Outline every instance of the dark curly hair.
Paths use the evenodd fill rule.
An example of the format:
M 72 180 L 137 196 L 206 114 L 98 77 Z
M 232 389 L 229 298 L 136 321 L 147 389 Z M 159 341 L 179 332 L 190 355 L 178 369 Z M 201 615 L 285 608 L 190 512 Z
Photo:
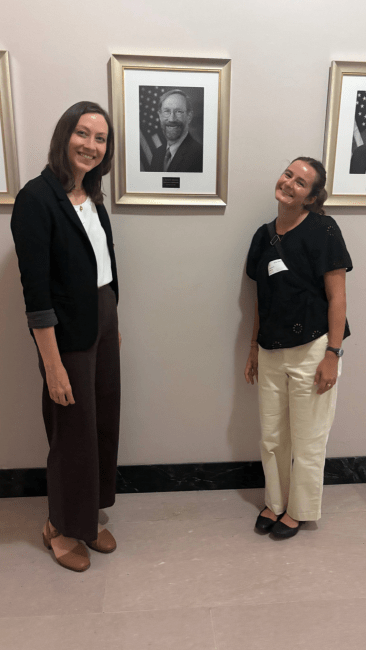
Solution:
M 99 204 L 103 203 L 103 194 L 101 189 L 102 177 L 110 171 L 114 150 L 114 140 L 113 127 L 109 116 L 105 110 L 96 103 L 88 101 L 81 101 L 71 106 L 61 117 L 56 126 L 51 140 L 48 161 L 49 167 L 59 180 L 68 194 L 75 186 L 74 178 L 69 161 L 68 150 L 70 138 L 81 116 L 88 113 L 97 113 L 102 115 L 106 120 L 108 127 L 108 133 L 106 147 L 106 152 L 100 164 L 85 174 L 83 181 L 83 186 L 88 195 L 95 204 Z
M 308 204 L 304 204 L 304 208 L 321 215 L 325 215 L 325 210 L 323 209 L 323 205 L 326 200 L 328 195 L 325 189 L 326 179 L 326 171 L 322 163 L 319 161 L 310 157 L 300 156 L 293 160 L 292 162 L 299 160 L 307 163 L 313 167 L 316 172 L 316 177 L 309 195 L 308 198 L 309 199 L 315 196 L 316 198 L 314 202 Z

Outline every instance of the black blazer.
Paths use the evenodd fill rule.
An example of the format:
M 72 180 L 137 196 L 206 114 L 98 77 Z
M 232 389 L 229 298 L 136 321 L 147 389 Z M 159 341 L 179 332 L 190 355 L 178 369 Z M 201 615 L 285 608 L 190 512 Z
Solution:
M 186 137 L 176 152 L 167 171 L 170 172 L 202 172 L 203 166 L 203 146 L 198 142 L 188 133 Z M 154 152 L 150 167 L 150 171 L 163 171 L 163 166 L 166 149 L 166 145 L 163 145 Z
M 47 166 L 38 177 L 28 182 L 16 197 L 11 222 L 11 226 L 18 258 L 27 313 L 55 310 L 58 322 L 54 327 L 60 352 L 88 349 L 96 340 L 98 328 L 98 305 L 97 264 L 93 248 L 81 222 L 76 213 L 61 184 Z M 118 282 L 111 227 L 108 215 L 104 205 L 97 205 L 98 216 L 106 235 L 111 262 L 113 278 L 111 285 L 118 302 Z

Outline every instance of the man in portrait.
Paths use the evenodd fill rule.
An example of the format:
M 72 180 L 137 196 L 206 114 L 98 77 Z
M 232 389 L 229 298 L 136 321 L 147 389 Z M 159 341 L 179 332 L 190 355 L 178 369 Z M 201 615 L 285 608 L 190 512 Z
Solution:
M 188 95 L 179 89 L 173 89 L 163 94 L 160 98 L 158 108 L 158 113 L 162 132 L 166 141 L 163 145 L 156 149 L 152 157 L 149 171 L 160 172 L 202 172 L 203 166 L 203 146 L 189 133 L 189 126 L 193 117 L 192 103 Z

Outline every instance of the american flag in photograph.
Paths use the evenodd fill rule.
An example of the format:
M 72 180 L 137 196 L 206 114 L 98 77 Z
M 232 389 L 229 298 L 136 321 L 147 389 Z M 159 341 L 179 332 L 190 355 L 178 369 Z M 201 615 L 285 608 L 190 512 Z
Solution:
M 148 171 L 154 151 L 164 144 L 161 138 L 160 123 L 158 112 L 159 98 L 168 90 L 160 86 L 139 86 L 139 93 L 140 127 L 140 171 Z
M 352 152 L 358 147 L 366 143 L 366 91 L 357 91 L 357 97 L 355 115 L 354 133 L 353 135 Z

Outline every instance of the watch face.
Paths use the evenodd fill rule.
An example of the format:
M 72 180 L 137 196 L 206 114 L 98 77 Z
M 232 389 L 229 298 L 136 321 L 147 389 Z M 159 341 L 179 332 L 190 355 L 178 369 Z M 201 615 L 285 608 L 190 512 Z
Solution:
M 342 349 L 340 349 L 338 353 L 338 357 L 342 357 L 344 353 L 344 350 Z

